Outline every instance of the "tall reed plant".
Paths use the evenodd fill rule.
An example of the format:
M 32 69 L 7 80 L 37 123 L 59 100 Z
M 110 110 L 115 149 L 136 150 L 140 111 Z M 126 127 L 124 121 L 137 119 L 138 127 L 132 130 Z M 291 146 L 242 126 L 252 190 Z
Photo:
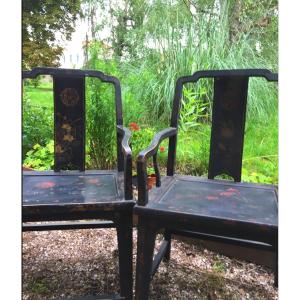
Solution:
M 125 68 L 129 73 L 136 74 L 137 82 L 129 88 L 137 100 L 145 104 L 148 118 L 152 124 L 157 124 L 157 122 L 168 123 L 172 107 L 176 79 L 181 76 L 193 74 L 196 70 L 223 69 L 266 68 L 276 71 L 277 67 L 276 60 L 272 57 L 262 57 L 255 47 L 255 43 L 251 35 L 242 35 L 234 42 L 230 42 L 229 37 L 228 18 L 228 10 L 226 6 L 218 16 L 212 16 L 209 20 L 205 18 L 187 17 L 185 22 L 180 16 L 181 12 L 171 14 L 167 9 L 161 13 L 165 17 L 156 19 L 151 25 L 151 39 L 154 49 L 148 49 L 141 53 L 139 59 L 128 61 Z M 265 119 L 269 113 L 277 113 L 276 89 L 262 80 L 252 80 L 249 101 L 248 118 Z M 212 88 L 207 86 L 208 93 L 207 98 L 211 99 Z M 193 92 L 197 92 L 199 85 L 193 87 Z M 141 40 L 145 44 L 148 40 Z
M 90 161 L 90 168 L 109 169 L 115 166 L 116 156 L 116 126 L 114 88 L 112 84 L 104 83 L 96 78 L 87 78 L 86 81 L 87 85 L 86 90 L 86 131 L 87 139 L 86 143 L 88 158 Z M 101 49 L 98 43 L 93 43 L 90 48 L 90 59 L 85 68 L 102 71 L 103 73 L 111 75 L 116 72 L 116 63 L 112 60 L 107 60 L 99 59 L 99 55 L 101 54 Z

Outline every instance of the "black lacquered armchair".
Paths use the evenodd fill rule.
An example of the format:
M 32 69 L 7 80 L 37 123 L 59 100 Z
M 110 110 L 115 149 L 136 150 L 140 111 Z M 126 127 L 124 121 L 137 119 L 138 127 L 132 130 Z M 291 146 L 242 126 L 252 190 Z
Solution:
M 156 271 L 162 259 L 169 260 L 170 256 L 172 234 L 181 235 L 231 244 L 268 250 L 277 253 L 278 235 L 278 221 L 277 190 L 276 186 L 241 182 L 241 175 L 248 86 L 250 77 L 262 77 L 269 81 L 277 81 L 277 74 L 263 69 L 249 69 L 245 70 L 199 71 L 190 76 L 181 77 L 177 80 L 176 84 L 170 128 L 164 129 L 156 135 L 148 148 L 140 152 L 137 160 L 138 176 L 138 203 L 133 210 L 138 216 L 138 238 L 136 280 L 136 299 L 148 299 L 150 282 Z M 178 123 L 184 84 L 197 82 L 204 78 L 213 78 L 213 105 L 208 178 L 179 175 L 175 174 L 175 165 Z M 161 178 L 157 161 L 157 153 L 160 143 L 165 139 L 169 139 L 167 167 L 167 176 Z M 152 157 L 157 179 L 156 188 L 147 191 L 147 161 Z M 164 229 L 164 239 L 157 254 L 153 257 L 156 234 Z M 231 176 L 232 180 L 214 179 L 219 175 Z M 276 255 L 275 272 L 275 285 L 277 285 L 277 257 Z
M 132 299 L 132 210 L 135 203 L 132 199 L 132 155 L 129 145 L 130 131 L 123 126 L 121 91 L 119 80 L 115 77 L 106 75 L 99 71 L 49 68 L 36 68 L 30 71 L 26 71 L 22 73 L 23 78 L 35 78 L 39 75 L 49 75 L 53 77 L 54 112 L 54 171 L 23 171 L 23 203 L 22 207 L 23 231 L 59 230 L 115 227 L 117 231 L 119 254 L 120 288 L 121 299 Z M 85 170 L 85 77 L 93 77 L 103 82 L 114 85 L 114 91 L 116 118 L 117 170 Z

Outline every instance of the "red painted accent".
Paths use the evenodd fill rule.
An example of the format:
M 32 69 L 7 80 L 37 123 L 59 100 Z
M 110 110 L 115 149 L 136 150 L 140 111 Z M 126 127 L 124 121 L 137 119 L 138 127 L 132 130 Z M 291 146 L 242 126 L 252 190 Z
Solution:
M 217 196 L 213 196 L 210 195 L 206 196 L 206 199 L 211 200 L 216 200 L 219 198 Z
M 88 179 L 87 182 L 93 184 L 97 184 L 98 183 L 98 179 L 94 178 L 92 179 Z
M 239 190 L 232 188 L 228 188 L 227 190 L 228 192 L 239 193 Z
M 41 182 L 36 184 L 36 187 L 44 189 L 51 188 L 55 186 L 55 183 L 51 181 L 44 181 L 46 182 Z
M 239 190 L 232 188 L 227 188 L 229 189 L 225 189 L 227 190 L 218 194 L 222 196 L 228 197 L 232 196 L 238 193 L 240 193 Z
M 219 195 L 227 197 L 229 197 L 236 194 L 237 193 L 233 192 L 225 191 L 226 192 L 221 192 Z

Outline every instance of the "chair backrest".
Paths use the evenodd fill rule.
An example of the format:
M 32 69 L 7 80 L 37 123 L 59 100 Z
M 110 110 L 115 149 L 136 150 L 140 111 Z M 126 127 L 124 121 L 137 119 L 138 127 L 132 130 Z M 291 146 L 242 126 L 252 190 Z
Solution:
M 181 77 L 177 80 L 176 84 L 171 121 L 171 127 L 178 127 L 179 114 L 183 89 L 183 84 L 191 82 L 196 82 L 202 78 L 213 78 L 214 82 L 214 87 L 211 136 L 208 175 L 208 179 L 213 179 L 215 176 L 225 174 L 232 177 L 236 181 L 241 181 L 241 174 L 245 124 L 249 77 L 263 77 L 269 81 L 278 81 L 278 74 L 269 71 L 265 69 L 244 69 L 246 70 L 199 71 L 190 76 Z M 167 169 L 167 175 L 172 176 L 174 172 L 177 136 L 170 137 L 169 146 L 169 151 Z
M 119 80 L 115 77 L 106 75 L 99 71 L 87 70 L 81 70 L 54 68 L 35 68 L 30 71 L 23 71 L 22 74 L 23 79 L 28 78 L 35 78 L 39 75 L 51 75 L 53 79 L 54 109 L 54 170 L 58 171 L 66 169 L 73 169 L 83 171 L 85 170 L 85 77 L 94 77 L 100 79 L 101 81 L 113 84 L 115 91 L 115 99 L 116 125 L 123 125 L 121 91 Z M 119 171 L 123 171 L 124 167 L 123 156 L 121 148 L 121 136 L 117 133 L 117 166 Z

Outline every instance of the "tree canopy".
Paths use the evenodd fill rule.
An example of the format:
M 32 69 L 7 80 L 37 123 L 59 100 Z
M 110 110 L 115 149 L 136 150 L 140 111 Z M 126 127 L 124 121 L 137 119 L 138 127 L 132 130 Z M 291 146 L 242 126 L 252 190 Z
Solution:
M 251 46 L 254 51 L 258 43 L 265 56 L 273 56 L 277 61 L 277 37 L 278 15 L 278 0 L 158 0 L 154 1 L 134 0 L 111 1 L 107 0 L 84 0 L 89 12 L 88 14 L 92 40 L 97 41 L 101 40 L 111 46 L 115 57 L 130 58 L 142 57 L 149 49 L 149 42 L 156 44 L 152 48 L 166 50 L 175 45 L 185 45 L 184 40 L 190 35 L 194 35 L 194 45 L 209 43 L 217 33 L 221 32 L 228 48 L 242 40 L 252 44 Z M 96 34 L 104 28 L 110 28 L 110 37 L 104 41 L 100 34 Z
M 63 48 L 58 43 L 57 38 L 59 35 L 66 40 L 70 40 L 72 32 L 74 31 L 75 21 L 81 14 L 81 0 L 67 0 L 63 1 L 49 0 L 38 1 L 28 0 L 22 0 L 22 68 L 27 69 L 37 66 L 59 66 L 59 58 L 63 51 Z

